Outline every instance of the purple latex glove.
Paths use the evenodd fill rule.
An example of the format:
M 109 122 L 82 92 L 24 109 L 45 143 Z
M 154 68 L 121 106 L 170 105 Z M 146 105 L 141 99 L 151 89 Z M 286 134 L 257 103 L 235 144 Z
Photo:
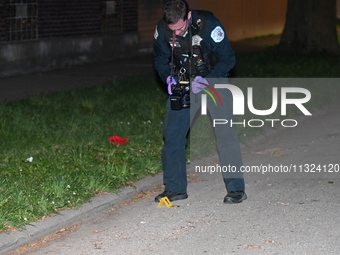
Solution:
M 172 91 L 171 87 L 172 85 L 176 85 L 177 83 L 174 77 L 170 76 L 168 76 L 166 81 L 168 86 L 168 94 L 171 95 L 172 95 Z
M 203 88 L 207 87 L 203 84 L 205 84 L 209 85 L 206 79 L 200 76 L 196 76 L 192 82 L 191 84 L 192 90 L 193 93 L 196 94 L 202 91 L 203 90 L 199 88 Z

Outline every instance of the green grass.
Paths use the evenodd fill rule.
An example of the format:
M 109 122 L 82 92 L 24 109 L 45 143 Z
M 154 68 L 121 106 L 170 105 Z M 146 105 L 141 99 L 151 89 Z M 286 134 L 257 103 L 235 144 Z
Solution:
M 77 207 L 98 193 L 114 191 L 121 187 L 148 175 L 154 175 L 162 170 L 161 161 L 162 133 L 166 95 L 154 77 L 149 78 L 115 81 L 106 85 L 67 92 L 61 92 L 48 96 L 40 96 L 16 102 L 0 103 L 0 231 L 13 226 L 19 228 L 29 223 L 62 209 Z M 273 48 L 259 53 L 237 55 L 237 63 L 235 74 L 239 77 L 339 77 L 340 57 L 327 54 L 314 53 L 309 55 L 276 53 Z M 326 88 L 328 98 L 321 97 L 315 101 L 314 107 L 321 107 L 339 98 L 339 92 L 338 88 Z M 121 146 L 109 144 L 107 138 L 114 135 L 130 139 L 127 143 Z M 238 129 L 237 131 L 242 141 L 256 134 L 252 129 Z M 317 96 L 320 91 L 325 91 L 325 87 L 313 85 L 312 94 Z M 211 124 L 202 123 L 202 133 L 212 132 Z M 32 157 L 32 162 L 26 160 Z M 248 114 L 245 118 L 252 118 Z
M 237 77 L 242 77 L 267 78 L 271 77 L 308 78 L 317 77 L 321 78 L 338 77 L 340 76 L 340 56 L 334 54 L 323 52 L 314 52 L 307 54 L 296 52 L 289 53 L 276 51 L 274 47 L 272 47 L 264 51 L 251 54 L 240 54 L 236 56 L 236 66 L 233 75 Z
M 8 226 L 20 227 L 24 224 L 38 219 L 50 213 L 55 213 L 55 209 L 74 207 L 86 201 L 98 192 L 115 190 L 129 182 L 137 180 L 144 176 L 157 173 L 161 170 L 160 150 L 162 145 L 162 124 L 164 113 L 164 103 L 166 96 L 160 89 L 155 79 L 139 79 L 127 81 L 114 82 L 106 86 L 78 90 L 71 92 L 58 93 L 52 96 L 38 97 L 16 102 L 0 104 L 0 166 L 1 170 L 0 175 L 0 229 L 4 229 Z M 113 145 L 106 139 L 114 135 L 129 139 L 128 143 L 121 146 Z M 33 158 L 32 162 L 27 161 L 29 157 Z

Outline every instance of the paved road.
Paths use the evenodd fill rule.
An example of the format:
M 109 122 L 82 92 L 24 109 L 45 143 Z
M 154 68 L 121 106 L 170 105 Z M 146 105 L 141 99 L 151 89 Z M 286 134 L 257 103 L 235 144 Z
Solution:
M 110 208 L 87 218 L 83 218 L 75 225 L 45 239 L 31 248 L 25 248 L 25 254 L 43 255 L 48 254 L 78 255 L 97 254 L 243 254 L 339 254 L 340 222 L 338 215 L 340 208 L 340 173 L 314 175 L 310 172 L 300 175 L 292 173 L 279 176 L 275 174 L 245 174 L 248 199 L 239 205 L 225 205 L 221 202 L 225 193 L 220 173 L 201 173 L 190 171 L 189 198 L 185 200 L 174 202 L 178 207 L 169 208 L 165 207 L 157 208 L 157 204 L 153 201 L 154 197 L 162 188 L 158 187 L 140 197 Z M 262 165 L 281 166 L 312 164 L 340 164 L 340 106 L 335 106 L 330 109 L 322 111 L 314 116 L 299 120 L 299 124 L 296 128 L 282 129 L 243 147 L 244 162 L 246 166 L 258 166 Z M 17 250 L 14 254 L 21 254 Z M 211 158 L 211 163 L 216 159 Z

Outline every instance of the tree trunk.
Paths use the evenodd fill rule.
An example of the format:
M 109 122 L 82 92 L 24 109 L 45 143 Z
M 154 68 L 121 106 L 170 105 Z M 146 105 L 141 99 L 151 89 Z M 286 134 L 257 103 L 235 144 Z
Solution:
M 336 0 L 288 0 L 288 5 L 284 30 L 279 45 L 279 49 L 286 50 L 298 50 L 304 52 L 309 52 L 313 50 L 334 52 L 339 53 L 340 49 L 337 33 L 336 16 Z

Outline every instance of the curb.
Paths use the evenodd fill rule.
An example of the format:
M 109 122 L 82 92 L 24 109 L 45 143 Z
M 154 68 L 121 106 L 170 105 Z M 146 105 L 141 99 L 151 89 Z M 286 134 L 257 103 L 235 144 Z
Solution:
M 16 249 L 25 244 L 30 243 L 53 233 L 67 226 L 73 225 L 85 218 L 96 213 L 106 210 L 113 206 L 121 203 L 133 197 L 139 193 L 148 191 L 162 183 L 162 174 L 156 174 L 158 175 L 146 177 L 134 183 L 134 187 L 125 187 L 118 190 L 116 194 L 108 194 L 102 195 L 92 198 L 90 202 L 83 204 L 80 209 L 76 210 L 75 209 L 62 211 L 57 215 L 53 217 L 47 218 L 42 221 L 32 223 L 26 226 L 25 230 L 6 232 L 1 234 L 0 247 L 0 254 L 5 254 Z

